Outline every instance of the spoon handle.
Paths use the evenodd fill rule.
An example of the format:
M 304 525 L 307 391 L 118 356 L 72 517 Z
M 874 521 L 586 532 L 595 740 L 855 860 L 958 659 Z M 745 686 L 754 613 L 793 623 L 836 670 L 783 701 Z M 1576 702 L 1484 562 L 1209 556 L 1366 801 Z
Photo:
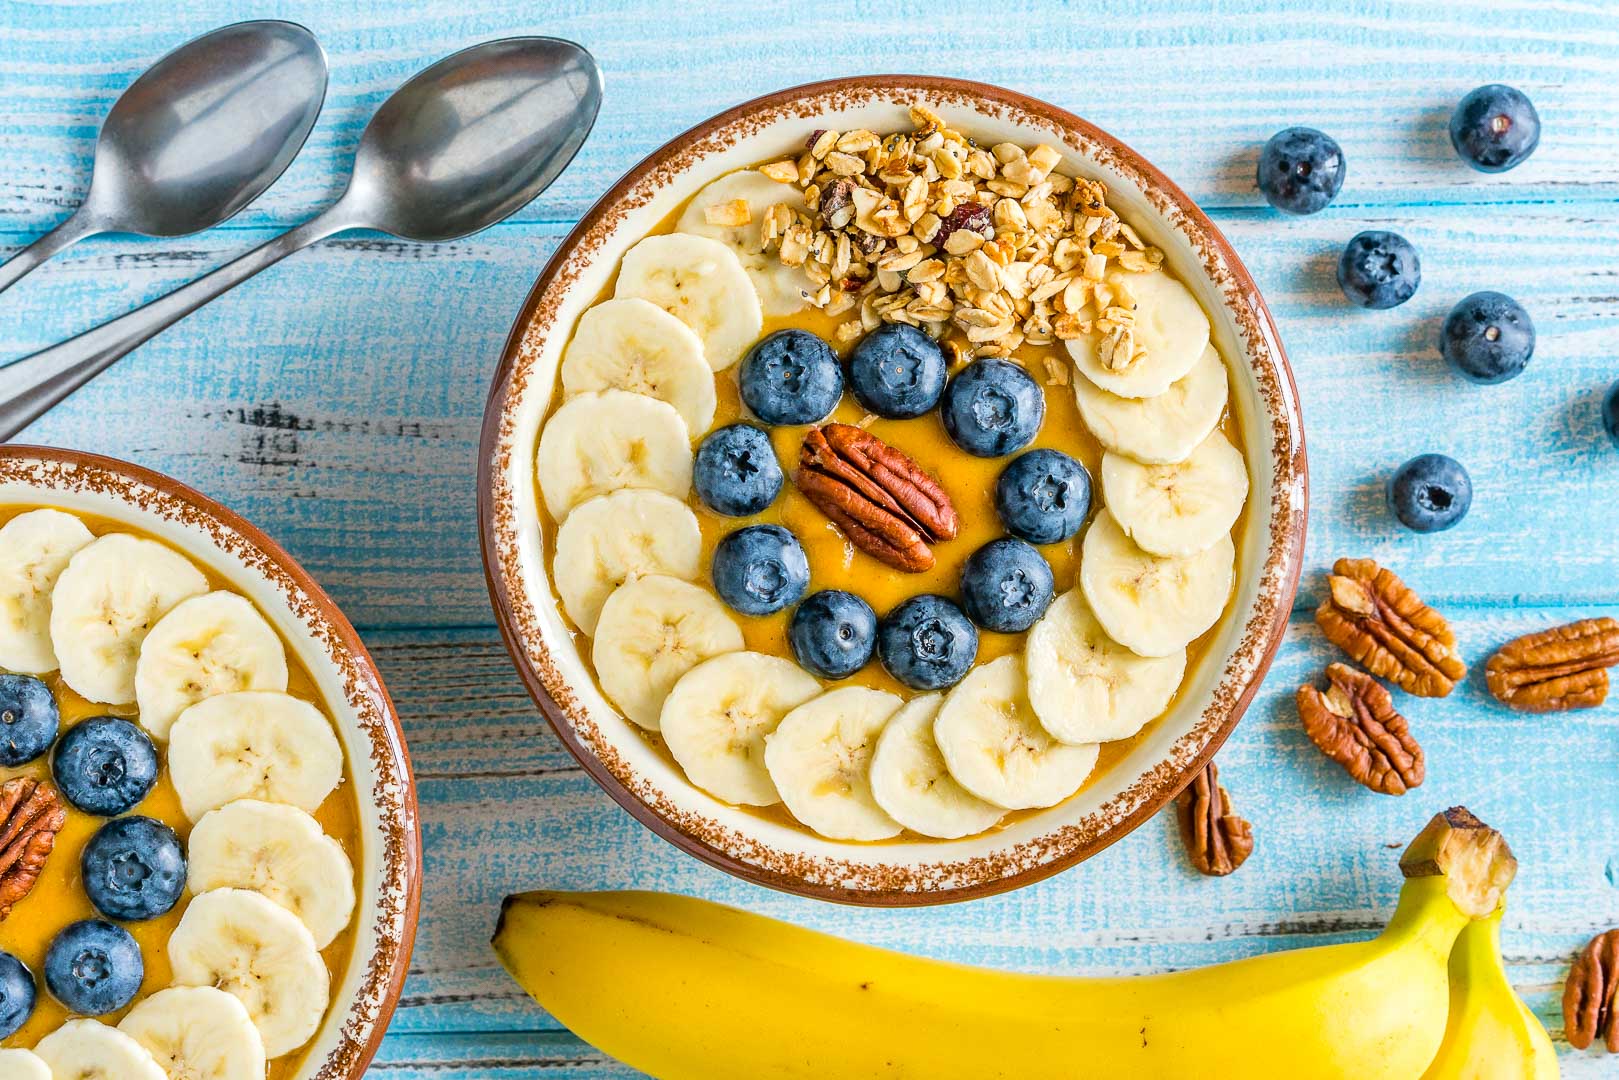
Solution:
M 202 305 L 291 254 L 355 224 L 333 208 L 202 277 L 123 316 L 107 322 L 66 341 L 0 367 L 0 443 L 13 439 L 21 430 L 123 356 Z
M 81 206 L 69 218 L 0 265 L 0 293 L 4 291 L 17 281 L 59 252 L 85 236 L 104 231 L 104 226 Z

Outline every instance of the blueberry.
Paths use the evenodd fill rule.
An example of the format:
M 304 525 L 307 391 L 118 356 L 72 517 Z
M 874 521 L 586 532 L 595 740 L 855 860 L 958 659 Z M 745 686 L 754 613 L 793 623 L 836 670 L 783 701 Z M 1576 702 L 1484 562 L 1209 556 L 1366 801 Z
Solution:
M 1022 367 L 1002 359 L 983 359 L 974 362 L 951 379 L 944 393 L 942 417 L 946 430 L 957 446 L 971 454 L 982 457 L 1003 456 L 1026 446 L 1037 434 L 1044 419 L 1045 401 L 1039 385 Z
M 837 356 L 826 342 L 805 330 L 787 329 L 768 335 L 752 348 L 742 362 L 739 373 L 740 394 L 747 407 L 762 421 L 771 425 L 799 425 L 816 423 L 829 415 L 839 402 L 843 391 L 843 372 Z
M 767 433 L 758 428 L 744 423 L 736 423 L 716 430 L 703 439 L 695 457 L 693 479 L 696 492 L 703 503 L 716 512 L 727 516 L 742 517 L 761 512 L 775 500 L 784 482 L 783 473 Z
M 15 767 L 31 761 L 43 754 L 56 739 L 59 728 L 59 712 L 57 704 L 48 686 L 39 679 L 26 675 L 0 674 L 0 766 Z
M 1445 530 L 1457 524 L 1467 513 L 1472 499 L 1472 485 L 1468 473 L 1457 461 L 1445 455 L 1429 453 L 1410 459 L 1394 473 L 1388 484 L 1388 496 L 1392 510 L 1400 522 L 1413 531 L 1425 533 Z
M 1008 633 L 1025 631 L 1042 616 L 1054 597 L 1054 574 L 1049 564 L 1034 547 L 1020 539 L 1003 538 L 988 543 L 973 553 L 964 564 L 961 577 L 962 606 L 974 623 L 986 630 Z
M 33 975 L 23 963 L 10 953 L 0 952 L 0 1039 L 8 1038 L 21 1028 L 33 1013 L 36 1003 L 37 991 Z
M 158 776 L 158 754 L 150 738 L 135 723 L 116 717 L 104 716 L 86 720 L 69 729 L 59 741 L 52 756 L 52 770 L 59 789 L 72 805 L 87 813 L 107 817 L 119 815 L 139 804 L 151 790 Z
M 1475 169 L 1485 172 L 1502 172 L 1515 167 L 1530 156 L 1538 144 L 1541 122 L 1531 100 L 1519 90 L 1502 84 L 1489 84 L 1473 90 L 1462 99 L 1452 116 L 1449 128 L 1451 141 L 1457 153 Z
M 942 348 L 924 331 L 904 323 L 888 323 L 871 332 L 856 345 L 850 354 L 849 380 L 854 397 L 865 409 L 884 418 L 908 420 L 933 410 L 944 390 L 947 376 L 947 364 Z
M 1443 325 L 1439 346 L 1443 357 L 1470 381 L 1487 384 L 1501 383 L 1519 375 L 1528 364 L 1535 346 L 1535 331 L 1529 315 L 1514 299 L 1498 292 L 1482 291 L 1466 296 L 1450 312 Z
M 1074 535 L 1083 524 L 1089 511 L 1091 499 L 1091 480 L 1083 465 L 1065 453 L 1049 449 L 1038 449 L 1024 454 L 1013 460 L 1000 474 L 995 489 L 995 506 L 1008 533 L 1034 544 L 1056 543 Z
M 87 1016 L 99 1016 L 116 1011 L 129 1003 L 140 988 L 145 973 L 140 948 L 127 930 L 106 921 L 92 919 L 73 923 L 63 929 L 50 944 L 44 963 L 45 982 L 52 995 L 72 1012 Z
M 1270 204 L 1277 209 L 1294 214 L 1311 214 L 1325 208 L 1340 191 L 1345 177 L 1346 165 L 1341 149 L 1334 139 L 1316 129 L 1305 127 L 1289 127 L 1274 134 L 1266 143 L 1259 158 L 1256 177 L 1258 186 Z
M 808 585 L 809 569 L 803 547 L 791 532 L 778 525 L 755 525 L 736 530 L 723 538 L 716 547 L 712 559 L 713 582 L 721 598 L 735 610 L 748 615 L 765 615 L 781 610 L 797 601 Z
M 808 596 L 795 610 L 788 626 L 788 640 L 794 655 L 801 666 L 823 677 L 837 679 L 847 677 L 869 663 L 875 647 L 877 626 L 875 613 L 868 603 L 856 595 L 841 590 L 824 590 Z
M 1358 306 L 1379 310 L 1395 307 L 1410 299 L 1419 286 L 1421 278 L 1420 261 L 1414 248 L 1403 236 L 1386 230 L 1366 230 L 1353 237 L 1346 246 L 1338 263 L 1337 280 L 1346 297 Z
M 883 665 L 894 678 L 909 687 L 920 690 L 937 690 L 955 684 L 967 674 L 977 656 L 978 638 L 976 629 L 960 608 L 942 595 L 924 594 L 906 600 L 887 614 L 879 623 L 877 650 Z
M 1610 440 L 1616 448 L 1619 448 L 1619 380 L 1609 388 L 1603 399 L 1601 410 L 1602 422 Z
M 85 846 L 80 860 L 83 885 L 90 901 L 103 916 L 122 921 L 148 920 L 167 913 L 178 901 L 186 883 L 186 861 L 178 837 L 168 825 L 146 816 L 119 817 L 103 825 Z

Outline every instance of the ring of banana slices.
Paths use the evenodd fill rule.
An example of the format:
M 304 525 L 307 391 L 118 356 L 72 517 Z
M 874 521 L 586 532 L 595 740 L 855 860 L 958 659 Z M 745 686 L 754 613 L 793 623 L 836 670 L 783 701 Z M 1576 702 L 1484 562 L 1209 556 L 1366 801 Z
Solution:
M 322 954 L 355 920 L 355 870 L 348 851 L 312 816 L 343 781 L 344 755 L 332 723 L 317 705 L 289 693 L 289 660 L 280 634 L 248 598 L 211 585 L 207 576 L 185 556 L 154 539 L 117 531 L 97 536 L 74 514 L 42 507 L 21 512 L 0 525 L 0 671 L 41 676 L 57 672 L 63 685 L 93 703 L 136 706 L 138 722 L 163 751 L 168 775 L 190 827 L 186 840 L 187 903 L 164 947 L 173 985 L 138 999 L 116 1028 L 93 1019 L 69 1020 L 29 1050 L 0 1049 L 0 1073 L 7 1075 L 163 1080 L 169 1076 L 264 1080 L 267 1062 L 301 1049 L 316 1033 L 328 1012 L 331 975 Z
M 816 287 L 802 267 L 786 265 L 761 239 L 761 225 L 778 205 L 806 214 L 803 187 L 745 168 L 708 183 L 682 210 L 673 232 L 646 236 L 623 255 L 613 293 L 582 314 L 560 362 L 560 402 L 538 435 L 536 483 L 555 530 L 551 575 L 563 611 L 588 639 L 598 684 L 625 719 L 667 750 L 692 784 L 734 807 L 782 805 L 800 824 L 833 841 L 879 841 L 903 835 L 948 841 L 984 833 L 1013 813 L 1052 806 L 1074 795 L 1094 772 L 1102 743 L 1131 738 L 1171 706 L 1186 673 L 1189 649 L 1219 621 L 1234 591 L 1235 551 L 1232 535 L 1249 493 L 1247 463 L 1224 431 L 1229 379 L 1203 309 L 1190 290 L 1165 269 L 1114 271 L 1109 280 L 1112 311 L 1127 305 L 1133 314 L 1134 354 L 1122 367 L 1091 331 L 1049 348 L 1070 358 L 1079 417 L 1104 451 L 1099 471 L 1100 507 L 1081 537 L 1081 572 L 1025 636 L 1022 651 L 980 664 L 949 690 L 909 698 L 858 684 L 829 685 L 787 658 L 748 650 L 738 617 L 708 589 L 698 504 L 692 493 L 693 446 L 713 427 L 720 379 L 762 334 L 763 319 L 780 319 L 809 307 Z

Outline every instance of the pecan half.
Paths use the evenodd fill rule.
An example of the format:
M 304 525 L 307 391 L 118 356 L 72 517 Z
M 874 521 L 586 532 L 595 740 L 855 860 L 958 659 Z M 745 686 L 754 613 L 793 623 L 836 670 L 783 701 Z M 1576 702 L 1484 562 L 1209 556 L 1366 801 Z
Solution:
M 1444 618 L 1421 601 L 1398 576 L 1369 559 L 1339 559 L 1329 580 L 1329 594 L 1317 610 L 1315 619 L 1326 637 L 1373 674 L 1388 679 L 1414 696 L 1445 697 L 1466 674 L 1465 665 L 1457 654 L 1455 638 Z
M 936 562 L 928 542 L 952 539 L 960 528 L 956 512 L 945 490 L 910 457 L 857 426 L 834 423 L 811 429 L 805 437 L 794 482 L 806 497 L 842 529 L 855 546 L 887 564 L 910 573 L 929 570 Z
M 1495 698 L 1515 709 L 1533 712 L 1545 712 L 1598 706 L 1606 699 L 1609 681 L 1607 669 L 1619 662 L 1619 623 L 1610 617 L 1585 620 L 1520 637 L 1504 645 L 1486 664 L 1486 681 Z
M 8 917 L 13 906 L 27 896 L 34 886 L 54 846 L 56 835 L 66 821 L 66 813 L 54 789 L 28 778 L 17 778 L 0 785 L 0 922 Z
M 1592 939 L 1574 961 L 1564 988 L 1563 1011 L 1565 1036 L 1572 1047 L 1582 1050 L 1588 1048 L 1597 1037 L 1603 1037 L 1608 1053 L 1619 1053 L 1619 1018 L 1615 1015 L 1616 995 L 1619 991 L 1619 929 L 1610 929 Z
M 1307 735 L 1323 753 L 1341 765 L 1351 777 L 1371 789 L 1384 794 L 1401 795 L 1421 784 L 1425 777 L 1425 759 L 1421 747 L 1411 735 L 1407 721 L 1395 710 L 1390 693 L 1375 679 L 1344 664 L 1333 663 L 1325 671 L 1330 687 L 1324 692 L 1307 683 L 1297 693 L 1297 708 Z
M 1177 798 L 1177 812 L 1182 838 L 1191 862 L 1200 873 L 1210 876 L 1225 876 L 1239 868 L 1254 849 L 1251 823 L 1233 813 L 1228 792 L 1218 783 L 1218 767 L 1212 760 Z

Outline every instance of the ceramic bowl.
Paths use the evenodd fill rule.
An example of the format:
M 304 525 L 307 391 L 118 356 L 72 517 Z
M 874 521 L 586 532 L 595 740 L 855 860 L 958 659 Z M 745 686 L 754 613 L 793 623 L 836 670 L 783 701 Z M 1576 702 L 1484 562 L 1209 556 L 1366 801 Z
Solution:
M 588 212 L 545 267 L 517 318 L 493 382 L 482 433 L 480 512 L 485 571 L 507 643 L 526 685 L 566 745 L 606 792 L 643 823 L 690 854 L 748 880 L 798 894 L 858 904 L 926 904 L 992 894 L 1035 881 L 1089 857 L 1145 821 L 1190 782 L 1239 721 L 1285 631 L 1298 580 L 1306 519 L 1307 485 L 1303 430 L 1296 392 L 1275 327 L 1249 274 L 1221 233 L 1171 181 L 1127 146 L 1076 116 L 1017 93 L 981 84 L 926 77 L 890 76 L 843 79 L 778 92 L 729 110 L 670 141 L 633 168 Z M 899 842 L 865 845 L 831 841 L 726 805 L 695 788 L 604 700 L 547 579 L 534 475 L 538 431 L 556 391 L 559 363 L 574 322 L 607 286 L 623 253 L 702 186 L 728 171 L 798 151 L 814 129 L 909 130 L 908 105 L 925 104 L 979 143 L 1048 143 L 1064 152 L 1064 169 L 1106 181 L 1114 208 L 1165 253 L 1169 267 L 1197 295 L 1212 319 L 1214 341 L 1233 368 L 1233 406 L 1239 416 L 1252 483 L 1247 526 L 1239 538 L 1236 594 L 1207 658 L 1190 672 L 1174 707 L 1125 758 L 1074 798 L 990 833 L 961 841 Z
M 318 686 L 345 751 L 358 793 L 360 840 L 356 938 L 348 969 L 335 978 L 326 1020 L 308 1047 L 297 1080 L 355 1080 L 363 1075 L 382 1038 L 401 992 L 415 934 L 421 885 L 421 847 L 414 784 L 399 720 L 371 657 L 334 603 L 285 551 L 245 520 L 203 495 L 167 477 L 131 464 L 77 451 L 0 445 L 0 504 L 47 506 L 125 524 L 163 541 L 220 576 L 264 612 Z

